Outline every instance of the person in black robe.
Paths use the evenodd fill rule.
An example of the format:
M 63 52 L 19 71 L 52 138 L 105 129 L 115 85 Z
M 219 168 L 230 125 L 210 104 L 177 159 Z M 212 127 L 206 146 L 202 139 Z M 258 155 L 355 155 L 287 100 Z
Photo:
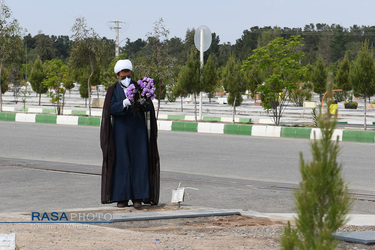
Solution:
M 126 89 L 131 83 L 137 84 L 131 80 L 132 66 L 130 60 L 119 60 L 116 65 L 114 70 L 119 81 L 108 88 L 104 103 L 103 110 L 100 133 L 101 146 L 103 154 L 102 177 L 102 204 L 117 202 L 117 207 L 124 207 L 128 206 L 128 201 L 132 200 L 134 208 L 140 208 L 142 202 L 155 205 L 158 204 L 160 188 L 160 164 L 157 143 L 157 127 L 154 108 L 152 102 L 147 105 L 150 116 L 149 122 L 145 117 L 145 113 L 134 109 L 130 102 L 125 95 Z M 146 124 L 150 124 L 149 129 L 148 131 Z

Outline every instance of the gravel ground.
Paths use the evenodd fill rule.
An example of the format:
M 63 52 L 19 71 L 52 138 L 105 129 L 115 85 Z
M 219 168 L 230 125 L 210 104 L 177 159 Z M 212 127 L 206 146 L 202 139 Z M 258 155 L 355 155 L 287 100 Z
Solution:
M 16 233 L 16 243 L 19 249 L 103 249 L 115 249 L 280 249 L 279 238 L 286 221 L 271 220 L 266 218 L 235 216 L 226 216 L 163 220 L 113 223 L 93 225 L 81 224 L 0 224 L 0 233 Z M 0 221 L 30 221 L 30 214 L 13 213 L 11 214 L 0 214 Z M 373 246 L 340 242 L 337 249 L 375 249 Z M 374 226 L 368 227 L 346 226 L 339 231 L 354 231 L 375 230 Z M 144 212 L 149 210 L 162 211 L 176 209 L 176 206 L 162 206 L 151 209 L 147 207 L 140 211 Z M 131 208 L 120 209 L 114 208 L 110 211 L 114 213 L 139 212 Z

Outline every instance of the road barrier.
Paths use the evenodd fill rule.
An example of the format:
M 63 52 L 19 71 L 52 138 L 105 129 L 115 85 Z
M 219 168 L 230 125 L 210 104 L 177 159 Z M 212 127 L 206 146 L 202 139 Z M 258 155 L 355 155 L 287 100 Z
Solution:
M 287 127 L 268 125 L 233 124 L 226 124 L 217 122 L 215 117 L 214 122 L 196 122 L 176 120 L 182 118 L 182 116 L 177 116 L 170 115 L 166 116 L 174 119 L 172 120 L 164 120 L 160 119 L 157 121 L 159 131 L 175 131 L 199 133 L 229 134 L 234 135 L 262 136 L 265 137 L 281 137 L 288 138 L 321 139 L 321 132 L 319 128 L 297 127 Z M 12 112 L 0 112 L 0 121 L 22 122 L 29 123 L 41 123 L 65 125 L 96 126 L 100 126 L 101 118 L 97 117 L 78 116 L 43 114 L 14 113 Z M 375 131 L 353 130 L 349 130 L 335 129 L 332 138 L 334 140 L 353 142 L 358 142 L 375 143 Z

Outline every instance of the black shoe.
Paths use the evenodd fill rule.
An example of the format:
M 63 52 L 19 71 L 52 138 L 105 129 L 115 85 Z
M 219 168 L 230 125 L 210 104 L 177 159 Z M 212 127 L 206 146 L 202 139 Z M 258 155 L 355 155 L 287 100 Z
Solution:
M 128 207 L 128 201 L 121 201 L 117 203 L 117 207 L 123 208 L 124 207 Z
M 136 209 L 140 209 L 142 206 L 142 204 L 141 200 L 134 200 L 133 203 L 134 208 Z

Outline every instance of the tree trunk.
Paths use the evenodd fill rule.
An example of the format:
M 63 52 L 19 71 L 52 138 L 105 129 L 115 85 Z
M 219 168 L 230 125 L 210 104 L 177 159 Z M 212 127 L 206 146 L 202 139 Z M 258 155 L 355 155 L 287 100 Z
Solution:
M 59 94 L 59 88 L 56 88 L 55 91 L 56 101 L 56 105 L 57 115 L 60 115 L 60 104 L 59 99 L 60 101 Z
M 2 89 L 1 84 L 2 86 L 1 79 L 3 65 L 3 62 L 4 58 L 2 56 L 1 60 L 0 69 L 0 112 L 2 112 Z
M 91 68 L 91 73 L 88 79 L 88 90 L 89 112 L 89 117 L 91 117 L 91 91 L 90 80 L 93 75 L 94 71 L 94 69 L 91 55 L 90 53 L 89 57 Z
M 364 129 L 367 130 L 366 117 L 367 110 L 366 103 L 366 96 L 364 99 Z
M 194 92 L 194 108 L 195 120 L 197 123 L 197 115 L 196 100 L 196 92 Z
M 278 105 L 277 107 L 275 102 L 274 101 L 273 114 L 274 122 L 276 126 L 279 126 L 280 119 L 279 116 Z
M 153 45 L 155 53 L 154 56 L 155 54 L 155 58 L 156 72 L 157 70 L 156 77 L 159 78 L 154 80 L 158 80 L 159 84 L 159 89 L 158 104 L 156 116 L 156 119 L 158 119 L 159 112 L 160 108 L 161 96 L 161 80 L 158 76 L 158 47 L 156 41 Z M 152 71 L 151 72 L 152 74 Z
M 236 108 L 235 110 L 236 105 L 235 107 L 236 101 L 237 96 L 236 94 L 233 104 L 233 124 L 235 124 L 235 118 Z
M 182 95 L 180 96 L 181 100 L 181 112 L 183 112 L 183 96 Z
M 161 80 L 159 77 L 158 81 L 159 79 L 159 96 L 157 112 L 156 119 L 158 118 L 160 108 L 161 96 L 161 90 L 162 90 L 161 86 L 162 82 L 161 84 Z M 156 61 L 157 63 L 157 60 Z
M 64 112 L 63 109 L 64 111 L 65 99 L 65 91 L 64 89 L 62 100 L 61 110 L 61 114 L 62 116 Z
M 39 94 L 39 101 L 38 105 L 41 106 L 41 94 Z

